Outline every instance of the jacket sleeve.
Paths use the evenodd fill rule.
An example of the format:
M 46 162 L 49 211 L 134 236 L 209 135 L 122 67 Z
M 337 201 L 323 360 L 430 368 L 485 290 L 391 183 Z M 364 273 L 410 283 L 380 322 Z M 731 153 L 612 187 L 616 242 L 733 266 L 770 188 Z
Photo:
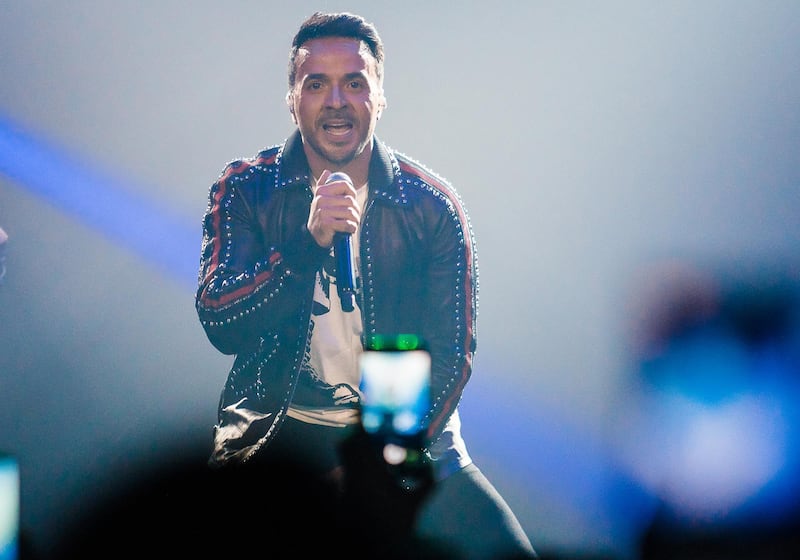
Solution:
M 292 313 L 296 313 L 313 288 L 314 275 L 328 251 L 317 245 L 305 226 L 305 217 L 298 217 L 294 222 L 288 219 L 286 227 L 269 223 L 270 217 L 278 214 L 274 209 L 280 206 L 286 193 L 270 193 L 271 182 L 253 172 L 249 163 L 240 161 L 229 164 L 218 180 L 210 188 L 208 206 L 204 216 L 200 266 L 195 304 L 199 319 L 211 343 L 222 353 L 232 354 L 255 348 L 260 337 L 276 330 Z
M 476 320 L 478 301 L 478 285 L 476 252 L 470 223 L 461 201 L 453 191 L 443 190 L 439 201 L 444 207 L 444 211 L 440 211 L 429 234 L 428 273 L 426 277 L 424 321 L 424 333 L 432 358 L 432 407 L 430 411 L 428 436 L 433 442 L 437 439 L 450 416 L 460 402 L 463 391 L 472 373 L 473 358 L 477 342 Z

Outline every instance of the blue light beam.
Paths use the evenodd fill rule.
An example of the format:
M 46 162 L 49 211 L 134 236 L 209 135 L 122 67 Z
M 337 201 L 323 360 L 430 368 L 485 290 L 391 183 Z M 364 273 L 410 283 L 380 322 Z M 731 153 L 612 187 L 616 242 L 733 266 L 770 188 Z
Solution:
M 201 231 L 200 219 L 195 223 L 178 213 L 157 205 L 137 192 L 136 184 L 121 177 L 101 172 L 69 156 L 65 151 L 38 138 L 4 115 L 0 114 L 0 173 L 42 198 L 57 208 L 80 219 L 84 223 L 146 260 L 151 262 L 193 290 L 197 285 Z

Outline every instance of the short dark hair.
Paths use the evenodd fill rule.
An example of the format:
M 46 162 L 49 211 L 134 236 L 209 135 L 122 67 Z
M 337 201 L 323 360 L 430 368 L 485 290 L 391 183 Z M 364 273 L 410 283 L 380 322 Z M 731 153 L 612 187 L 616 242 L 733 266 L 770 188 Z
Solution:
M 303 22 L 293 40 L 289 56 L 288 81 L 290 90 L 295 85 L 297 68 L 296 63 L 297 56 L 301 46 L 310 40 L 329 37 L 340 37 L 357 39 L 365 44 L 369 49 L 376 61 L 376 71 L 379 81 L 383 76 L 384 51 L 383 43 L 374 25 L 360 16 L 348 12 L 334 13 L 315 12 Z

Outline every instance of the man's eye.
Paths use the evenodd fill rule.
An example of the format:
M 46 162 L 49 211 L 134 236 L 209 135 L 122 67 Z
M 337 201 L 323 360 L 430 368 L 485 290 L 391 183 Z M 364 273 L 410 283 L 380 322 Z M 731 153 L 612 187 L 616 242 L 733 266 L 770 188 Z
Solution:
M 353 89 L 360 89 L 364 86 L 363 85 L 360 81 L 354 81 L 350 82 L 350 88 Z
M 314 90 L 318 90 L 322 88 L 322 83 L 320 82 L 309 82 L 307 85 L 307 89 Z

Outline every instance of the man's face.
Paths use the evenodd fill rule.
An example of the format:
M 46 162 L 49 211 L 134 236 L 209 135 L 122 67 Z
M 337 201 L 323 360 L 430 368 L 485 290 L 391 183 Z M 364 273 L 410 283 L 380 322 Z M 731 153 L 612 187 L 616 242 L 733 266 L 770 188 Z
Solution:
M 294 119 L 300 130 L 312 169 L 339 169 L 360 157 L 369 157 L 374 129 L 385 103 L 382 90 L 376 71 L 376 61 L 369 51 L 356 39 L 332 37 L 311 40 L 304 44 L 298 57 L 296 84 L 289 94 L 288 100 Z

